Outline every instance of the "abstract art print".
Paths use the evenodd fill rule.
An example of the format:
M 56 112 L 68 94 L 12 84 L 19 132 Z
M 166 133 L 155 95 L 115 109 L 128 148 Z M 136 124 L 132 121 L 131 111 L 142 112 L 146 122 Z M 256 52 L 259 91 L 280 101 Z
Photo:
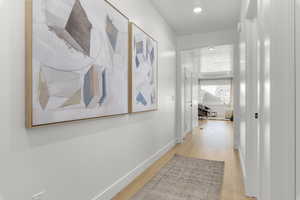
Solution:
M 27 128 L 44 125 L 63 122 L 117 115 L 128 113 L 128 79 L 129 19 L 120 12 L 107 1 L 99 0 L 35 0 L 27 4 L 27 106 Z
M 131 67 L 130 72 L 131 76 L 130 93 L 131 99 L 130 106 L 130 112 L 134 113 L 139 112 L 149 111 L 153 111 L 158 109 L 158 83 L 157 79 L 158 67 L 158 46 L 157 42 L 152 37 L 145 33 L 142 29 L 135 25 L 136 24 L 131 23 L 130 30 L 131 56 Z

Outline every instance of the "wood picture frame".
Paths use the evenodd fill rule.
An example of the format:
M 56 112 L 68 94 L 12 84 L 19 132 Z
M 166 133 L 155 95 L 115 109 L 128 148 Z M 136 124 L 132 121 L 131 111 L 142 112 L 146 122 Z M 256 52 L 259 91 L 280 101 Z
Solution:
M 123 96 L 122 103 L 116 101 L 116 90 L 114 96 L 109 96 L 110 100 L 118 105 L 120 112 L 117 109 L 113 110 L 116 106 L 111 106 L 109 102 L 104 102 L 100 99 L 107 95 L 107 87 L 110 88 L 106 83 L 107 79 L 103 74 L 103 69 L 108 70 L 106 65 L 105 67 L 101 66 L 101 74 L 98 70 L 100 64 L 93 59 L 97 63 L 89 64 L 89 70 L 84 69 L 83 76 L 78 77 L 78 85 L 80 85 L 78 92 L 76 104 L 66 103 L 62 105 L 77 110 L 79 114 L 68 116 L 68 109 L 64 107 L 63 111 L 51 108 L 51 114 L 47 115 L 47 111 L 44 111 L 36 104 L 37 100 L 37 88 L 41 89 L 36 83 L 36 69 L 35 69 L 38 58 L 34 57 L 38 53 L 35 45 L 39 42 L 33 36 L 37 36 L 37 31 L 34 22 L 38 21 L 40 24 L 42 20 L 36 19 L 33 13 L 37 13 L 32 0 L 26 0 L 26 15 L 25 19 L 26 27 L 25 31 L 26 41 L 26 76 L 25 80 L 26 102 L 26 128 L 33 128 L 48 125 L 58 124 L 77 121 L 124 115 L 129 113 L 128 107 L 129 75 L 129 62 L 130 58 L 129 47 L 129 34 L 130 22 L 128 17 L 107 0 L 102 1 L 96 0 L 91 1 L 88 3 L 85 2 L 82 4 L 81 0 L 71 0 L 75 2 L 72 8 L 70 8 L 70 15 L 65 26 L 63 28 L 67 29 L 68 23 L 76 25 L 76 19 L 70 19 L 73 12 L 84 19 L 90 32 L 86 34 L 87 31 L 77 30 L 72 30 L 69 26 L 68 35 L 68 39 L 70 39 L 70 35 L 74 34 L 71 42 L 65 41 L 67 47 L 71 49 L 72 53 L 81 54 L 80 58 L 92 57 L 91 55 L 98 47 L 92 47 L 92 39 L 96 34 L 91 33 L 91 30 L 96 31 L 102 31 L 101 33 L 103 38 L 97 40 L 97 42 L 102 41 L 106 38 L 106 50 L 102 50 L 107 53 L 113 54 L 111 59 L 117 59 L 112 61 L 112 62 L 120 64 L 116 67 L 112 67 L 121 69 L 118 75 L 114 75 L 110 70 L 108 74 L 114 76 L 110 80 L 118 80 L 117 77 L 122 77 L 122 83 L 117 82 L 119 90 Z M 92 4 L 97 5 L 107 12 L 105 18 L 101 18 L 102 21 L 106 21 L 106 25 L 102 26 L 95 23 L 94 19 L 89 18 L 94 12 Z M 95 107 L 87 107 L 92 103 L 93 99 L 86 105 L 84 101 L 84 90 L 89 92 L 93 91 L 95 102 L 93 102 Z M 59 83 L 59 87 L 47 87 L 52 90 L 52 94 L 56 92 L 60 94 L 66 89 L 63 84 Z M 89 46 L 79 40 L 77 33 L 81 33 L 90 39 Z M 59 40 L 63 33 L 53 30 L 53 27 L 49 27 L 47 23 L 52 39 L 55 35 Z M 72 75 L 70 72 L 70 78 L 65 85 L 70 85 L 70 88 L 73 87 L 71 83 L 75 81 L 75 72 L 78 73 L 77 68 Z M 64 100 L 65 96 L 55 96 L 53 99 L 58 101 L 51 104 L 52 108 Z M 83 88 L 82 83 L 89 82 L 89 89 Z M 61 113 L 67 118 L 63 120 L 61 119 L 65 117 L 57 117 L 60 119 L 53 119 Z M 98 69 L 92 72 L 91 72 L 87 79 L 88 72 L 90 72 L 92 67 Z M 62 1 L 47 0 L 49 4 Z M 105 53 L 99 51 L 94 55 L 98 56 Z M 62 70 L 62 75 L 60 76 L 69 75 Z M 42 117 L 44 119 L 37 122 L 37 118 Z M 101 86 L 102 88 L 102 93 L 97 92 Z M 103 110 L 99 108 L 101 102 L 103 106 Z M 53 82 L 54 74 L 49 79 Z M 51 98 L 51 91 L 46 98 Z M 65 102 L 72 97 L 67 96 Z M 87 110 L 91 110 L 91 114 L 89 115 Z M 102 76 L 102 81 L 97 79 Z M 60 87 L 64 88 L 60 91 L 59 91 Z M 94 89 L 90 88 L 92 84 Z M 48 118 L 52 120 L 43 120 Z M 100 16 L 94 15 L 95 18 Z M 63 61 L 67 63 L 71 61 Z M 48 69 L 46 70 L 50 71 L 53 69 Z M 62 45 L 61 40 L 59 45 Z M 102 58 L 106 56 L 101 55 Z M 91 76 L 93 79 L 89 80 Z M 48 56 L 51 57 L 52 53 Z M 43 31 L 46 31 L 44 27 Z
M 130 46 L 129 55 L 130 59 L 129 60 L 129 98 L 130 96 L 129 103 L 129 113 L 136 113 L 156 111 L 158 110 L 159 97 L 158 92 L 158 54 L 159 56 L 158 47 L 158 42 L 149 34 L 145 32 L 142 28 L 135 24 L 136 23 L 131 22 L 130 24 L 129 33 L 130 37 L 129 38 L 129 48 Z M 153 71 L 148 73 L 152 74 L 154 85 L 149 86 L 147 87 L 155 90 L 155 102 L 152 107 L 145 104 L 150 101 L 149 95 L 144 99 L 148 102 L 145 102 L 139 106 L 137 100 L 137 90 L 136 92 L 137 84 L 136 79 L 137 79 L 135 75 L 138 73 L 136 69 L 137 65 L 136 63 L 138 59 L 137 56 L 137 52 L 136 43 L 137 37 L 141 37 L 143 41 L 143 46 L 144 52 L 139 58 L 145 62 L 143 66 L 149 70 L 149 65 L 151 65 Z M 153 54 L 150 56 L 148 49 L 148 41 L 151 41 L 153 46 L 154 51 L 155 61 L 151 63 L 151 60 L 149 64 L 149 57 L 154 55 Z M 141 81 L 149 85 L 148 77 L 144 76 Z M 147 93 L 147 89 L 144 89 L 145 93 Z M 142 36 L 136 36 L 140 34 Z M 141 52 L 141 50 L 138 51 Z M 152 100 L 152 95 L 151 98 Z

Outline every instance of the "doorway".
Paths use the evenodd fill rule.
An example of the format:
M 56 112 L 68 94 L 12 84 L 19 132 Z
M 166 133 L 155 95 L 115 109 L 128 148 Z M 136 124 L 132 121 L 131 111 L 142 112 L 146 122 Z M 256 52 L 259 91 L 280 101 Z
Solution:
M 198 119 L 233 121 L 234 117 L 233 106 L 233 68 L 235 62 L 234 57 L 234 44 L 221 44 L 223 45 L 210 46 L 189 50 L 180 51 L 180 60 L 181 86 L 180 86 L 182 97 L 181 95 L 182 117 L 182 132 L 179 136 L 185 137 L 187 133 L 192 132 L 193 129 L 201 125 L 201 121 Z
M 189 69 L 185 68 L 184 71 L 184 133 L 183 138 L 185 138 L 186 134 L 187 134 L 192 131 L 193 112 L 192 107 L 193 109 L 193 98 L 192 91 L 193 93 L 192 76 L 193 78 L 192 73 Z
M 235 173 L 242 178 L 242 169 L 240 165 L 239 155 L 238 151 L 234 151 L 234 144 L 236 139 L 234 131 L 234 104 L 234 95 L 236 95 L 234 85 L 234 67 L 238 59 L 235 57 L 237 48 L 234 43 L 229 43 L 212 46 L 207 46 L 199 48 L 180 52 L 180 70 L 181 78 L 180 85 L 182 106 L 181 108 L 183 128 L 182 135 L 185 139 L 181 143 L 193 152 L 192 154 L 200 150 L 199 157 L 205 159 L 225 161 L 227 166 L 232 164 L 237 167 L 233 172 L 231 167 L 225 169 L 225 173 L 229 181 L 224 185 L 230 185 L 230 181 L 235 181 L 231 174 Z M 196 127 L 193 122 L 193 118 L 197 120 Z M 212 152 L 207 158 L 206 152 Z M 242 190 L 244 190 L 244 186 L 240 184 Z M 245 197 L 242 199 L 251 199 Z M 191 135 L 186 133 L 192 132 Z M 225 196 L 227 197 L 226 191 Z

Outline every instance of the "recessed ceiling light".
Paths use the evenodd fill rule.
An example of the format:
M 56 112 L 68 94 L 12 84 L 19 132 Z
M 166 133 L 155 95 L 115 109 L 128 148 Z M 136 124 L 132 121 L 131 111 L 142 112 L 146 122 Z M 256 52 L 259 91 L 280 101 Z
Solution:
M 213 47 L 209 47 L 208 50 L 210 51 L 214 51 L 217 50 Z
M 195 7 L 193 11 L 195 14 L 200 14 L 201 13 L 203 9 L 200 7 Z

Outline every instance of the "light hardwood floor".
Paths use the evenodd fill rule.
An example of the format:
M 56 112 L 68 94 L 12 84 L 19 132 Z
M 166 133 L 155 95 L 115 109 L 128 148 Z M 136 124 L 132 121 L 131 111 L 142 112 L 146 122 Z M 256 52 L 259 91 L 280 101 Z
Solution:
M 183 144 L 180 144 L 176 146 L 155 163 L 115 197 L 113 200 L 128 200 L 146 184 L 175 154 L 204 159 L 225 161 L 225 171 L 224 180 L 221 197 L 221 200 L 254 200 L 251 198 L 246 198 L 245 195 L 241 169 L 240 166 L 238 152 L 233 150 L 233 127 L 231 122 L 225 121 L 200 121 L 200 126 L 195 129 L 192 134 L 188 134 Z

